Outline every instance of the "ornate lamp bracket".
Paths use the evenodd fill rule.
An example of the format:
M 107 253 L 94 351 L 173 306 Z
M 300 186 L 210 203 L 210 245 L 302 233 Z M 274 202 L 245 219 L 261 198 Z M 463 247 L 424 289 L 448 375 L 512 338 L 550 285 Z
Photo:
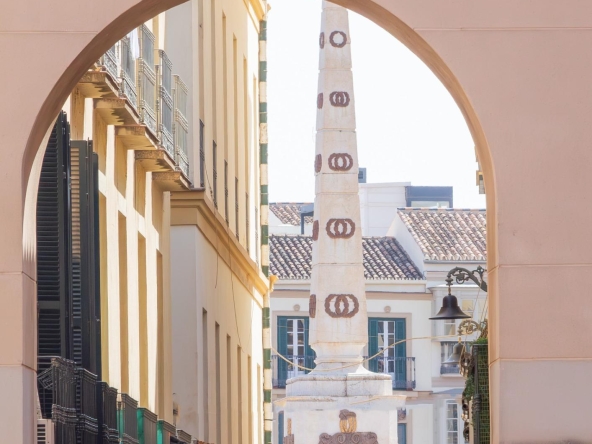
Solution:
M 446 281 L 449 288 L 452 284 L 453 280 L 455 280 L 457 284 L 462 284 L 470 280 L 480 287 L 484 292 L 487 292 L 487 283 L 484 281 L 483 276 L 486 270 L 479 265 L 475 270 L 471 271 L 465 268 L 460 267 L 456 267 L 449 271 Z

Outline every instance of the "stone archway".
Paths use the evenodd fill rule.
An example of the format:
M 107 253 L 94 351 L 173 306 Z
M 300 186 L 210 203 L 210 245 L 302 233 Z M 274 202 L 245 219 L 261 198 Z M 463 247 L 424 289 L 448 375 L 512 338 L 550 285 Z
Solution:
M 592 369 L 592 342 L 580 339 L 592 334 L 592 316 L 584 289 L 592 269 L 592 212 L 587 205 L 592 178 L 588 171 L 592 158 L 587 142 L 592 139 L 592 90 L 589 86 L 592 60 L 584 56 L 592 45 L 592 5 L 578 0 L 530 2 L 460 0 L 453 3 L 437 0 L 335 0 L 340 4 L 366 16 L 400 39 L 434 71 L 453 96 L 465 116 L 474 138 L 484 172 L 488 196 L 490 312 L 490 345 L 493 442 L 587 440 L 592 433 L 592 423 L 586 420 L 587 405 L 592 393 L 588 380 Z M 35 295 L 35 258 L 30 217 L 35 193 L 27 193 L 35 157 L 48 128 L 71 89 L 90 64 L 128 30 L 160 12 L 178 4 L 182 0 L 111 0 L 104 2 L 69 0 L 39 2 L 7 0 L 0 25 L 0 51 L 5 61 L 1 75 L 4 104 L 0 124 L 3 192 L 0 199 L 4 214 L 0 239 L 3 253 L 0 257 L 0 333 L 5 340 L 0 343 L 0 392 L 5 402 L 0 402 L 0 427 L 7 442 L 34 442 Z

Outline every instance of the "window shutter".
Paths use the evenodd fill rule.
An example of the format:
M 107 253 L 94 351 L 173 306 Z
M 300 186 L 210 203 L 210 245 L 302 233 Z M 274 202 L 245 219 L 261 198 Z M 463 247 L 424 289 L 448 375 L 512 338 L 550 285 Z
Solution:
M 406 342 L 403 342 L 395 345 L 395 358 L 402 358 L 400 359 L 395 359 L 396 363 L 395 367 L 396 377 L 395 381 L 406 381 L 407 365 L 405 358 L 406 358 Z M 395 341 L 397 342 L 406 339 L 406 323 L 405 319 L 395 319 Z
M 397 427 L 398 440 L 398 444 L 406 444 L 406 439 L 407 431 L 406 424 L 402 423 L 404 424 L 398 424 Z
M 314 365 L 313 361 L 316 356 L 314 350 L 310 347 L 309 336 L 309 317 L 304 317 L 305 335 L 305 357 L 306 355 L 305 366 L 311 369 Z
M 368 356 L 371 357 L 375 355 L 378 351 L 378 339 L 377 341 L 378 320 L 370 318 L 368 322 L 369 334 L 368 352 Z M 369 360 L 369 367 L 370 371 L 376 372 L 378 368 L 377 362 L 376 358 Z
M 277 350 L 281 355 L 285 356 L 287 352 L 287 317 L 279 316 L 277 318 Z M 277 371 L 277 377 L 278 381 L 285 381 L 287 378 L 287 362 L 278 356 L 276 359 Z
M 72 237 L 72 305 L 73 311 L 71 327 L 72 331 L 72 357 L 77 364 L 96 374 L 98 369 L 97 362 L 97 321 L 100 312 L 97 313 L 96 294 L 98 279 L 96 263 L 96 237 L 98 230 L 96 223 L 97 199 L 95 161 L 91 141 L 72 141 L 70 158 Z
M 69 208 L 68 167 L 69 124 L 65 113 L 61 112 L 52 131 L 44 156 L 39 184 L 36 216 L 37 220 L 37 255 L 38 337 L 38 373 L 49 367 L 51 356 L 68 357 L 69 341 L 68 329 L 69 303 L 69 223 L 68 212 Z M 45 418 L 51 417 L 51 393 L 39 386 L 42 413 Z

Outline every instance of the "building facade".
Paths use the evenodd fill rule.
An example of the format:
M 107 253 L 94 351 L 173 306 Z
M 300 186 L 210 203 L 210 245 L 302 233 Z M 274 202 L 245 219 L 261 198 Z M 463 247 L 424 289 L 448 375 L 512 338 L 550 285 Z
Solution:
M 177 442 L 248 443 L 263 442 L 263 305 L 269 286 L 261 269 L 260 188 L 260 37 L 266 4 L 238 2 L 198 1 L 174 8 L 143 23 L 110 48 L 79 80 L 48 136 L 47 147 L 38 160 L 41 173 L 37 204 L 38 296 L 38 439 L 50 443 L 130 443 L 161 444 Z M 71 384 L 55 383 L 66 375 Z
M 262 185 L 260 147 L 262 131 L 260 127 L 260 91 L 265 72 L 261 67 L 264 56 L 260 43 L 264 37 L 266 3 L 259 1 L 228 0 L 188 2 L 163 14 L 166 25 L 165 48 L 180 61 L 179 72 L 189 80 L 188 113 L 194 148 L 189 154 L 190 173 L 195 188 L 190 192 L 171 192 L 171 246 L 172 322 L 173 396 L 178 426 L 199 440 L 208 443 L 246 444 L 263 442 L 263 350 L 262 327 L 264 300 L 267 296 L 268 284 L 263 270 L 265 253 L 261 250 L 262 236 L 260 216 L 265 213 Z
M 464 381 L 457 367 L 443 366 L 457 340 L 457 322 L 429 321 L 438 310 L 447 291 L 444 280 L 449 270 L 457 266 L 473 269 L 485 263 L 485 210 L 399 208 L 391 225 L 389 236 L 363 237 L 367 305 L 369 321 L 369 339 L 365 352 L 367 369 L 390 374 L 393 380 L 393 391 L 407 395 L 406 408 L 399 412 L 399 443 L 464 443 L 461 399 Z M 271 271 L 279 277 L 271 295 L 274 383 L 274 400 L 284 396 L 286 380 L 307 371 L 301 368 L 314 368 L 314 353 L 308 345 L 308 300 L 310 284 L 311 237 L 306 235 L 275 234 L 271 236 Z M 486 295 L 474 285 L 464 284 L 451 287 L 462 309 L 478 321 L 486 314 Z M 281 443 L 281 412 L 277 411 L 274 423 L 275 442 Z M 271 209 L 281 214 L 291 209 L 277 209 Z

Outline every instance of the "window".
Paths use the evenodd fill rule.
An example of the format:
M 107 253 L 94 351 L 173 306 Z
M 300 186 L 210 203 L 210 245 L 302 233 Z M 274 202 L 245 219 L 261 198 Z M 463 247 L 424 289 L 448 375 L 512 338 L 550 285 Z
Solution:
M 446 444 L 459 444 L 458 413 L 458 405 L 455 401 L 451 400 L 452 401 L 447 401 L 445 406 L 446 410 L 446 431 L 447 437 Z
M 249 194 L 245 192 L 245 206 L 246 228 L 246 247 L 248 252 L 250 253 L 250 211 L 249 198 Z
M 453 352 L 453 348 L 458 343 L 454 341 L 448 341 L 444 342 L 441 342 L 441 363 L 447 360 Z M 446 365 L 448 366 L 441 365 L 440 370 L 440 374 L 459 374 L 459 369 L 458 365 Z
M 200 120 L 199 144 L 199 156 L 200 161 L 199 166 L 200 170 L 200 185 L 202 188 L 205 187 L 205 161 L 204 138 L 204 123 Z
M 385 319 L 375 318 L 369 318 L 369 356 L 379 355 L 369 361 L 370 371 L 390 374 L 393 378 L 393 388 L 398 389 L 407 389 L 407 378 L 406 343 L 402 342 L 392 347 L 392 345 L 406 338 L 406 332 L 405 319 L 400 319 L 390 318 Z
M 256 205 L 254 209 L 255 215 L 255 248 L 256 262 L 258 266 L 260 263 L 259 257 L 260 253 L 259 236 L 259 210 L 257 206 Z
M 287 361 L 278 357 L 276 360 L 277 373 L 274 378 L 274 386 L 279 387 L 285 387 L 286 380 L 309 372 L 301 367 L 310 368 L 314 367 L 314 352 L 310 347 L 308 342 L 309 334 L 309 321 L 308 317 L 289 317 L 279 316 L 277 325 L 278 351 Z
M 210 191 L 213 193 L 213 199 L 215 207 L 218 208 L 217 195 L 217 145 L 215 141 L 213 143 L 213 156 L 212 160 L 213 166 L 213 190 Z
M 454 320 L 447 319 L 443 321 L 443 335 L 455 335 L 457 334 L 456 325 L 456 321 Z
M 229 216 L 228 199 L 229 195 L 228 186 L 228 163 L 226 159 L 224 162 L 224 194 L 225 202 L 224 200 L 225 216 L 225 220 L 227 224 L 228 226 L 229 224 Z
M 238 178 L 235 177 L 235 233 L 237 240 L 240 239 L 239 234 L 239 182 Z

